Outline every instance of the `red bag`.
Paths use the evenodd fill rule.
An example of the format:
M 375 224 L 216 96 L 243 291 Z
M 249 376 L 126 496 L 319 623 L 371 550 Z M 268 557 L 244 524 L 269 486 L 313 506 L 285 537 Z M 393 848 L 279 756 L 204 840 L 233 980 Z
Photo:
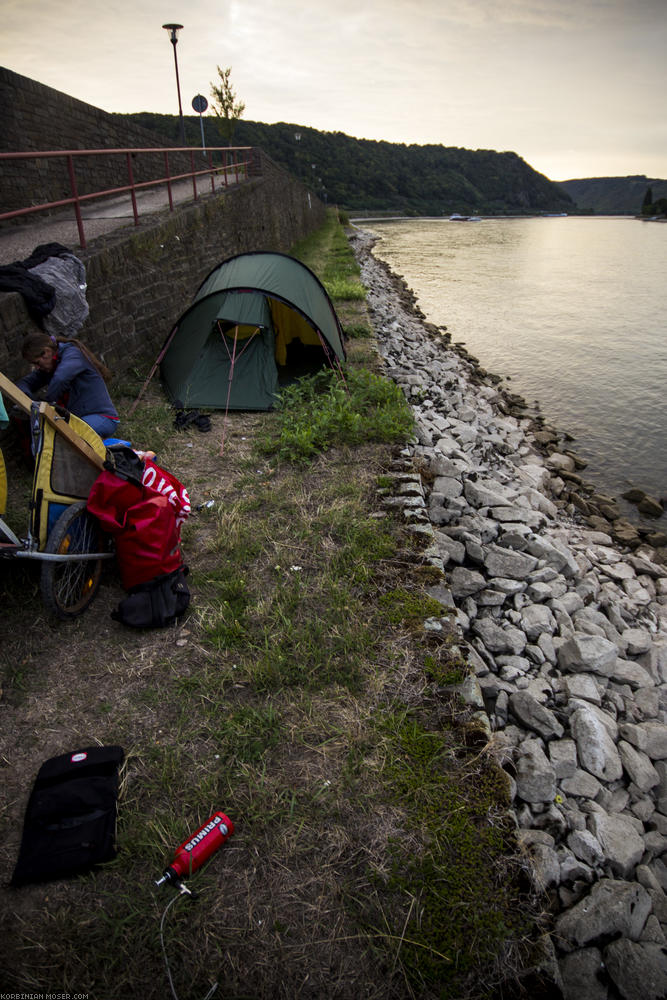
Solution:
M 145 459 L 141 487 L 107 470 L 102 472 L 93 485 L 87 501 L 88 510 L 100 521 L 102 529 L 114 536 L 118 563 L 124 588 L 128 590 L 159 575 L 172 572 L 181 566 L 183 561 L 180 546 L 180 527 L 190 513 L 190 500 L 186 489 L 177 479 L 150 460 Z

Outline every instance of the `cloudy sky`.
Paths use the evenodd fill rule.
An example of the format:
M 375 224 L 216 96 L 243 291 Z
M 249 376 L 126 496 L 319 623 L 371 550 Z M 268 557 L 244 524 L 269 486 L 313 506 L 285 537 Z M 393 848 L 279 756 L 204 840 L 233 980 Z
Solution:
M 91 0 L 2 0 L 1 65 L 110 112 L 178 112 L 173 54 L 163 22 L 182 22 L 177 51 L 184 113 L 191 113 L 191 100 L 198 92 L 209 98 L 217 67 L 232 67 L 232 84 L 246 105 L 245 118 L 270 123 L 283 121 L 370 139 L 515 151 L 537 170 L 553 179 L 640 174 L 667 179 L 667 0 L 308 0 Z

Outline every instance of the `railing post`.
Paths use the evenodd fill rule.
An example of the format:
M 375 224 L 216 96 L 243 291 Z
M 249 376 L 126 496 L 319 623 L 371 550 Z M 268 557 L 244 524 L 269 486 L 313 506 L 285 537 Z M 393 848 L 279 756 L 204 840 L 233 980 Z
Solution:
M 132 204 L 135 226 L 139 226 L 139 219 L 136 198 L 131 160 L 131 153 L 127 152 L 126 155 L 126 159 L 128 176 L 128 180 L 131 188 L 130 192 Z
M 225 148 L 223 155 L 223 171 L 224 183 L 225 189 L 228 185 L 227 168 L 228 162 L 228 158 L 227 160 L 228 154 Z
M 74 207 L 78 230 L 80 244 L 82 248 L 86 248 L 86 243 L 81 213 L 78 193 L 75 176 L 72 155 L 67 155 L 67 162 L 72 196 L 75 200 Z
M 193 192 L 195 202 L 198 198 L 197 183 L 195 172 L 194 152 L 191 148 L 190 153 L 190 165 L 192 174 Z
M 211 189 L 214 194 L 215 190 L 215 184 L 214 179 L 215 175 L 213 171 L 213 160 L 212 153 L 208 150 L 208 163 L 210 171 Z
M 165 173 L 167 184 L 168 197 L 170 210 L 172 213 L 174 209 L 172 193 L 170 177 L 169 162 L 169 155 L 166 149 L 164 153 L 165 167 Z

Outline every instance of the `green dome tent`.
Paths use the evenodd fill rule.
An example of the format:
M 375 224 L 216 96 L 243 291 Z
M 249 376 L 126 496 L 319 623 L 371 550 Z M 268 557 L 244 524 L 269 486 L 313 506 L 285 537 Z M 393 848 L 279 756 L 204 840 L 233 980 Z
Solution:
M 224 261 L 211 271 L 200 286 L 190 307 L 179 319 L 169 335 L 156 364 L 161 363 L 161 374 L 167 395 L 187 408 L 254 410 L 268 409 L 274 404 L 279 382 L 279 366 L 285 366 L 295 345 L 315 349 L 320 359 L 336 366 L 346 360 L 342 328 L 325 288 L 309 268 L 296 259 L 281 253 L 258 251 L 238 255 Z

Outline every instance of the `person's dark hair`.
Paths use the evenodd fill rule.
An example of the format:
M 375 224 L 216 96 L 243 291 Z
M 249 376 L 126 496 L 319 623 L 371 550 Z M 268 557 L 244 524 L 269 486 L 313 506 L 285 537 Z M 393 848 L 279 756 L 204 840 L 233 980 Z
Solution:
M 77 347 L 105 381 L 111 379 L 111 372 L 79 339 L 69 338 L 56 338 L 44 332 L 35 331 L 26 335 L 22 344 L 22 357 L 31 363 L 35 362 L 47 347 L 57 348 L 61 344 L 71 344 Z

